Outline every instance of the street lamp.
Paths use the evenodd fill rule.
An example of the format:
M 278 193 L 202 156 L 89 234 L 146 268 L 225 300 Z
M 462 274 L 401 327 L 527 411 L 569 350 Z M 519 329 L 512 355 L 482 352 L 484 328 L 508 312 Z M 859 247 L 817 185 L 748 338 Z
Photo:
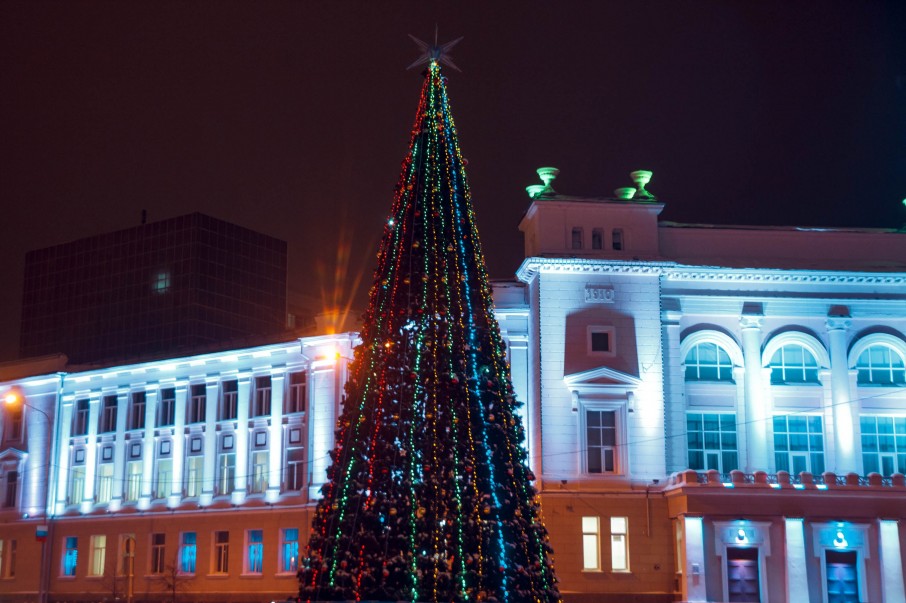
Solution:
M 23 410 L 27 408 L 43 415 L 47 423 L 48 433 L 52 430 L 53 422 L 49 415 L 43 410 L 26 402 L 20 388 L 12 387 L 3 394 L 2 398 L 5 405 L 13 410 L 18 407 L 19 413 L 18 419 L 19 423 L 18 430 L 21 435 L 25 423 Z M 46 540 L 52 536 L 46 526 L 39 526 L 38 530 L 44 532 L 41 541 L 41 564 L 39 576 L 39 602 L 47 603 L 47 588 L 49 579 Z M 45 456 L 44 467 L 45 471 L 42 479 L 49 483 L 50 479 L 46 473 L 50 465 L 48 456 Z M 51 517 L 46 514 L 45 520 L 49 523 Z M 45 514 L 47 505 L 45 500 Z M 52 443 L 48 442 L 49 449 Z M 45 489 L 45 499 L 47 494 Z

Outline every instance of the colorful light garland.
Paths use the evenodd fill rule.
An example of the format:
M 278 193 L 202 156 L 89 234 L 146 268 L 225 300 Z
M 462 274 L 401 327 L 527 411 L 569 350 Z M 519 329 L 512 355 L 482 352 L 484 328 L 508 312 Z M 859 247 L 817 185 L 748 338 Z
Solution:
M 505 347 L 492 312 L 493 303 L 456 131 L 439 65 L 433 60 L 429 65 L 390 217 L 387 221 L 359 346 L 356 350 L 327 480 L 314 516 L 306 558 L 299 575 L 303 600 L 343 600 L 544 602 L 560 601 L 547 536 L 523 445 L 525 437 L 505 358 Z

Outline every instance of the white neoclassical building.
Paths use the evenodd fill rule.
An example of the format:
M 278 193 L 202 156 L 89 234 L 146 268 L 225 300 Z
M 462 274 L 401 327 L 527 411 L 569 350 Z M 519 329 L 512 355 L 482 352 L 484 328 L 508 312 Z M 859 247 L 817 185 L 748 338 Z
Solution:
M 764 603 L 905 602 L 906 515 L 906 233 L 897 230 L 687 225 L 658 221 L 664 205 L 645 191 L 650 173 L 634 172 L 635 185 L 607 198 L 574 197 L 553 191 L 555 169 L 538 170 L 545 183 L 529 187 L 530 202 L 519 226 L 525 237 L 525 258 L 514 280 L 495 283 L 495 302 L 528 435 L 526 443 L 555 552 L 555 563 L 566 602 L 758 601 Z M 0 394 L 14 397 L 0 415 L 0 601 L 170 600 L 247 602 L 282 599 L 296 590 L 294 574 L 326 468 L 355 334 L 322 335 L 221 352 L 116 366 L 76 367 L 60 356 L 0 365 Z

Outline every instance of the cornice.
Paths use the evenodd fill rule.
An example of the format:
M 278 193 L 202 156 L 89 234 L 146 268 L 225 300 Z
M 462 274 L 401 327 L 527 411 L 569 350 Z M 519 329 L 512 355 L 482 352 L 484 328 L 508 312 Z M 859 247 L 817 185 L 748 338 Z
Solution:
M 525 259 L 515 274 L 521 282 L 527 282 L 540 272 L 553 272 L 610 273 L 656 275 L 662 274 L 665 268 L 676 266 L 674 262 L 606 260 L 597 260 L 586 258 L 557 258 L 531 257 Z

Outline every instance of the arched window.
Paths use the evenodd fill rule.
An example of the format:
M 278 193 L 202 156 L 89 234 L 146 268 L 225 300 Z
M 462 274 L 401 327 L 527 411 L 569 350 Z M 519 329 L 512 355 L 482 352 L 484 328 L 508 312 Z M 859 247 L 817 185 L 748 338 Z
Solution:
M 732 372 L 733 364 L 728 353 L 720 346 L 712 342 L 702 342 L 695 345 L 690 349 L 685 358 L 685 381 L 720 381 L 733 382 Z
M 895 350 L 887 345 L 875 344 L 867 348 L 859 355 L 856 365 L 858 372 L 858 385 L 899 385 L 906 384 L 906 368 L 903 357 Z
M 798 343 L 789 343 L 776 350 L 770 362 L 771 374 L 771 384 L 818 383 L 818 364 L 816 358 L 808 348 Z

